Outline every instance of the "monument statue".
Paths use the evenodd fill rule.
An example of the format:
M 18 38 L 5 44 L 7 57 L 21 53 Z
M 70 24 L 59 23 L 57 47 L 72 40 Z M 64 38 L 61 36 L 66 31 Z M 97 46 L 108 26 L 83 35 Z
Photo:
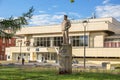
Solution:
M 71 27 L 71 23 L 70 22 L 67 18 L 67 15 L 64 15 L 64 19 L 62 23 L 62 29 L 63 39 L 63 43 L 59 48 L 59 64 L 60 66 L 59 70 L 59 74 L 71 74 L 72 72 L 72 47 L 70 43 L 69 45 L 69 28 Z
M 64 19 L 62 23 L 62 28 L 63 40 L 63 44 L 69 44 L 69 29 L 71 26 L 70 20 L 67 19 L 67 15 L 64 15 Z

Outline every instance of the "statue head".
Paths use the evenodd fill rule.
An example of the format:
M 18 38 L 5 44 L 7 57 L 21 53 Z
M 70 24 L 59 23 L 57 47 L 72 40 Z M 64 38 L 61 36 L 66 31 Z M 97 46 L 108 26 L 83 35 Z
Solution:
M 64 15 L 64 20 L 67 20 L 67 15 Z

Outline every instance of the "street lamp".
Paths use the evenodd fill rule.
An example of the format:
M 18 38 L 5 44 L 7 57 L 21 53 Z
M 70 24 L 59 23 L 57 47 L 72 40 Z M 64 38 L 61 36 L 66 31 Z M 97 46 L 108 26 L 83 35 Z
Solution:
M 22 44 L 22 40 L 18 40 L 18 41 L 20 45 L 20 58 L 22 58 L 21 50 Z
M 86 67 L 86 41 L 85 39 L 86 35 L 86 27 L 88 23 L 87 19 L 86 21 L 85 19 L 82 23 L 84 28 L 84 70 Z

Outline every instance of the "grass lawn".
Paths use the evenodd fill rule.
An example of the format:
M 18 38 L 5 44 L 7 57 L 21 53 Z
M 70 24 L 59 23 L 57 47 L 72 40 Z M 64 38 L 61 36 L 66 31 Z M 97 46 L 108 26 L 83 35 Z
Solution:
M 120 80 L 120 74 L 116 74 L 104 73 L 88 72 L 80 72 L 74 73 L 67 75 L 69 74 L 63 75 L 59 75 L 57 70 L 56 72 L 56 69 L 51 69 L 43 68 L 35 67 L 37 68 L 33 67 L 26 67 L 28 68 L 22 67 L 17 68 L 15 67 L 0 67 L 0 80 Z

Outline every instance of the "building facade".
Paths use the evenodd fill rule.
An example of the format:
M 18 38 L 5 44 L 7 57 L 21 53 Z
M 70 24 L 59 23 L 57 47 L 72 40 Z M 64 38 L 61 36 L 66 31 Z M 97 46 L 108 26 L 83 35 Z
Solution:
M 83 26 L 82 20 L 77 20 L 71 21 L 72 25 L 69 31 L 69 38 L 70 38 L 69 42 L 72 46 L 72 56 L 75 57 L 83 57 L 84 55 L 84 45 L 86 48 L 86 57 L 120 57 L 120 36 L 119 36 L 120 22 L 113 18 L 100 18 L 96 19 L 89 19 L 89 21 L 86 26 Z M 56 61 L 58 57 L 57 56 L 59 53 L 59 48 L 63 42 L 61 29 L 61 25 L 60 24 L 58 25 L 40 26 L 29 27 L 25 27 L 16 33 L 17 36 L 24 36 L 21 38 L 16 39 L 16 46 L 7 48 L 6 49 L 7 60 L 17 60 L 19 55 L 20 58 L 25 58 L 26 61 L 30 61 L 28 60 L 34 61 L 38 61 L 40 62 L 45 61 L 49 61 L 53 60 Z M 84 33 L 86 34 L 84 37 Z M 118 35 L 119 37 L 117 37 Z M 85 41 L 84 39 L 85 37 Z
M 11 38 L 7 36 L 6 37 L 6 33 L 2 31 L 0 31 L 0 60 L 6 60 L 7 57 L 5 53 L 5 49 L 6 47 L 10 47 L 15 46 L 15 38 Z

